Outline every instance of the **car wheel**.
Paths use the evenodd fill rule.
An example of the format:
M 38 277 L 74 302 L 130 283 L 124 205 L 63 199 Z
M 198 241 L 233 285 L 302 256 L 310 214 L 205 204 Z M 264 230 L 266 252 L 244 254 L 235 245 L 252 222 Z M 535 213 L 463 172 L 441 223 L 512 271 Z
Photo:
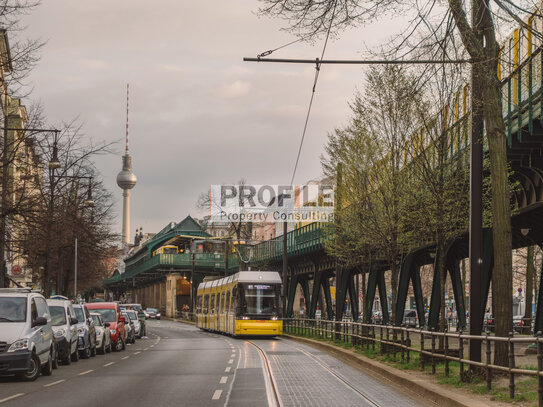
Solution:
M 123 345 L 122 340 L 120 337 L 117 342 L 115 344 L 115 350 L 116 352 L 120 352 L 123 348 Z
M 40 362 L 39 358 L 34 351 L 31 356 L 31 357 L 29 365 L 29 369 L 27 372 L 18 375 L 19 378 L 24 381 L 32 381 L 36 380 L 40 373 Z
M 41 371 L 42 375 L 47 376 L 51 376 L 53 371 L 53 352 L 54 354 L 53 348 L 51 348 L 47 362 L 43 367 L 42 365 Z
M 88 347 L 83 350 L 81 354 L 84 359 L 89 359 L 91 355 L 91 353 L 90 344 Z
M 54 345 L 53 346 L 53 354 L 52 365 L 53 369 L 58 369 L 59 363 L 58 347 Z
M 74 362 L 78 362 L 79 360 L 79 352 L 76 348 L 76 350 L 71 356 L 71 360 Z
M 106 348 L 105 341 L 106 341 L 105 336 L 102 339 L 102 344 L 100 348 L 98 349 L 98 353 L 103 354 L 107 353 L 106 352 Z

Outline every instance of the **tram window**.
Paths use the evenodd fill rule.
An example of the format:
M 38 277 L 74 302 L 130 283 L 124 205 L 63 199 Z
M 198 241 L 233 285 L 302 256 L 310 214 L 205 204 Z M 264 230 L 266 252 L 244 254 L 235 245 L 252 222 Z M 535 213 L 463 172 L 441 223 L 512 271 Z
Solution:
M 202 297 L 201 295 L 197 297 L 197 305 L 196 303 L 197 308 L 196 310 L 197 314 L 200 314 L 202 311 Z
M 225 312 L 225 294 L 223 293 L 221 293 L 221 312 Z
M 226 296 L 226 311 L 229 312 L 231 310 L 230 305 L 230 291 L 227 291 Z
M 244 284 L 245 312 L 249 314 L 272 314 L 277 312 L 277 299 L 275 287 L 273 285 L 255 284 Z
M 213 294 L 211 295 L 210 306 L 210 313 L 214 314 L 215 312 L 215 294 Z
M 205 294 L 207 295 L 204 295 L 203 312 L 203 314 L 208 314 L 209 299 L 209 295 Z

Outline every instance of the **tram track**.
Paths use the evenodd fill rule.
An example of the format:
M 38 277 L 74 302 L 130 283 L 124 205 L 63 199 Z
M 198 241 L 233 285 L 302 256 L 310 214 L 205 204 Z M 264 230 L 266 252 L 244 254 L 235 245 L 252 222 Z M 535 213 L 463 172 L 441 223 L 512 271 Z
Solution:
M 268 380 L 266 380 L 266 385 L 267 389 L 268 401 L 268 405 L 271 407 L 280 407 L 282 406 L 278 391 L 272 371 L 270 362 L 264 350 L 253 342 L 249 340 L 245 341 L 253 346 L 258 352 L 264 364 L 265 369 Z
M 294 346 L 295 350 L 296 349 L 314 361 L 328 372 L 345 385 L 359 395 L 370 404 L 375 407 L 379 407 L 381 406 L 371 399 L 365 394 L 352 384 L 323 363 L 316 357 L 303 349 Z

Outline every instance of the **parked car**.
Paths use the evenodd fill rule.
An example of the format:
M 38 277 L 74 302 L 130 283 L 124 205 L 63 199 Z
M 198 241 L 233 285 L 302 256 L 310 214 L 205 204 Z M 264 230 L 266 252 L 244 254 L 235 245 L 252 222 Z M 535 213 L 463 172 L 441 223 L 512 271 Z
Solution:
M 381 311 L 373 311 L 372 314 L 372 319 L 371 319 L 373 324 L 383 324 L 383 320 L 382 313 Z
M 78 344 L 77 321 L 76 315 L 71 302 L 67 300 L 55 299 L 48 299 L 47 302 L 50 310 L 54 335 L 57 343 L 57 357 L 62 363 L 68 365 L 79 360 L 79 356 L 77 348 Z
M 144 311 L 146 312 L 146 316 L 147 318 L 160 320 L 161 315 L 156 308 L 148 308 Z
M 492 332 L 494 331 L 494 321 L 493 314 L 491 313 L 485 313 L 484 317 L 483 326 L 484 330 Z
M 127 337 L 126 339 L 125 319 L 121 314 L 120 307 L 117 302 L 98 302 L 96 303 L 90 303 L 86 304 L 87 308 L 92 312 L 97 312 L 101 314 L 104 321 L 109 323 L 110 335 L 113 348 L 117 351 L 120 351 L 126 349 L 126 345 Z
M 15 374 L 21 379 L 27 381 L 36 380 L 40 373 L 47 375 L 52 375 L 54 354 L 53 333 L 49 308 L 44 297 L 40 294 L 29 289 L 9 289 L 1 288 L 0 293 L 0 374 Z
M 93 321 L 85 304 L 74 304 L 74 309 L 78 320 L 77 329 L 79 338 L 78 339 L 78 350 L 83 358 L 87 359 L 92 356 L 96 356 L 96 331 Z
M 95 327 L 96 333 L 96 342 L 97 352 L 101 354 L 109 353 L 112 350 L 111 339 L 109 328 L 110 325 L 109 322 L 105 322 L 102 318 L 101 314 L 93 312 L 90 315 L 93 321 Z
M 136 336 L 135 335 L 135 327 L 133 322 L 130 318 L 126 311 L 122 311 L 121 314 L 125 319 L 125 328 L 127 332 L 126 337 L 127 335 L 126 343 L 131 344 L 135 343 Z
M 126 313 L 130 319 L 130 321 L 133 325 L 134 326 L 134 330 L 135 338 L 141 338 L 142 334 L 141 328 L 141 324 L 139 320 L 137 312 L 134 310 L 126 310 Z
M 146 318 L 149 318 L 148 317 L 142 307 L 141 304 L 124 304 L 123 306 L 127 309 L 131 309 L 136 311 L 140 322 L 141 328 L 141 337 L 146 337 Z
M 416 310 L 409 310 L 409 309 L 404 311 L 403 324 L 404 326 L 409 327 L 416 327 L 418 322 Z

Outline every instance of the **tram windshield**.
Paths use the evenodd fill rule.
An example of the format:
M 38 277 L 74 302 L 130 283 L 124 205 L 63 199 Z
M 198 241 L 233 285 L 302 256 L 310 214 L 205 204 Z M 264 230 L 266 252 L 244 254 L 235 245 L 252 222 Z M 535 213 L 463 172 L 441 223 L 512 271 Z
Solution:
M 272 285 L 258 284 L 243 284 L 246 309 L 245 312 L 248 314 L 273 314 L 277 312 L 277 307 L 278 303 L 276 286 Z

